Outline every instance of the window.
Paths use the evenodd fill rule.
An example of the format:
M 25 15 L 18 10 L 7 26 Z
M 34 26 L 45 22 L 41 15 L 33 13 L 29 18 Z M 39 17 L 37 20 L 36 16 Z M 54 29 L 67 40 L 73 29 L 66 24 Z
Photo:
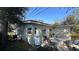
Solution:
M 32 34 L 32 28 L 28 28 L 28 34 Z
M 37 28 L 35 28 L 35 35 L 37 32 Z
M 46 29 L 45 29 L 41 31 L 44 32 L 42 33 L 46 34 Z

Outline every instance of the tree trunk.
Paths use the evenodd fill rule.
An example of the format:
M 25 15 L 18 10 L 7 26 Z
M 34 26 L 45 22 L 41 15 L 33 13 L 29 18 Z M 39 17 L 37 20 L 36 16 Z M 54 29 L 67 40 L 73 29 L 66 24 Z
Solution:
M 1 50 L 6 50 L 7 44 L 7 38 L 8 40 L 7 36 L 8 26 L 8 22 L 1 20 L 1 29 L 0 27 L 1 31 L 0 31 L 2 36 L 1 43 L 2 43 L 1 46 Z

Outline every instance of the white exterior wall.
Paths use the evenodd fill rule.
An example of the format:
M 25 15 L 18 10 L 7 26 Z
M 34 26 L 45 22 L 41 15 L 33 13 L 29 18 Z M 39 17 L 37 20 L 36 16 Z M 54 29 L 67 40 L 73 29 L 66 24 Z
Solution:
M 45 29 L 46 29 L 46 34 L 44 35 L 48 36 L 49 34 L 49 28 L 48 28 L 45 26 L 32 24 L 25 24 L 21 26 L 18 28 L 18 34 L 22 36 L 24 38 L 22 39 L 29 42 L 29 44 L 34 45 L 34 38 L 35 36 L 39 36 L 39 37 L 41 41 L 42 44 L 43 40 L 43 37 L 42 32 L 43 34 L 42 30 Z M 27 31 L 28 28 L 32 28 L 32 34 L 28 34 Z M 34 31 L 35 33 L 35 28 L 37 28 L 36 33 L 35 35 Z M 21 32 L 23 33 L 19 33 L 19 31 Z M 26 40 L 26 38 L 27 38 L 27 39 Z

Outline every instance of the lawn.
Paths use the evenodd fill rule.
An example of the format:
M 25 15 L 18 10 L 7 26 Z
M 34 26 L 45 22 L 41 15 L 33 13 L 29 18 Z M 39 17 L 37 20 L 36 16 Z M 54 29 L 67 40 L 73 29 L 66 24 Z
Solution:
M 7 44 L 7 48 L 5 50 L 1 49 L 0 50 L 3 51 L 59 51 L 57 49 L 49 47 L 41 47 L 41 46 L 37 49 L 34 47 L 33 47 L 25 41 L 21 40 L 8 40 Z M 1 47 L 0 46 L 0 48 L 1 48 Z
M 28 51 L 33 50 L 33 47 L 26 42 L 22 40 L 8 40 L 8 48 L 7 46 L 6 51 Z

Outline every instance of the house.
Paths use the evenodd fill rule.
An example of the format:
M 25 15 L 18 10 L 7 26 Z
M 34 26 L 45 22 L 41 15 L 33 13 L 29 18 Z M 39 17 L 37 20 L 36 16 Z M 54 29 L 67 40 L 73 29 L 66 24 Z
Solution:
M 40 40 L 42 44 L 43 40 L 43 36 L 45 36 L 49 37 L 50 31 L 50 29 L 51 25 L 40 21 L 32 20 L 26 20 L 21 22 L 23 23 L 19 25 L 18 26 L 16 30 L 17 34 L 17 35 L 21 36 L 23 40 L 27 41 L 29 44 L 34 45 L 34 40 L 33 40 L 35 36 L 39 36 L 38 37 Z
M 34 46 L 34 37 L 38 37 L 40 39 L 41 43 L 42 44 L 44 40 L 43 41 L 43 36 L 45 36 L 50 37 L 48 38 L 52 40 L 50 41 L 53 41 L 54 43 L 54 41 L 58 43 L 61 41 L 70 40 L 71 40 L 70 31 L 70 26 L 65 25 L 61 25 L 55 28 L 52 27 L 52 24 L 48 24 L 40 21 L 32 20 L 25 20 L 24 22 L 23 20 L 21 24 L 17 26 L 16 32 L 18 36 L 22 37 L 23 40 L 26 41 L 33 46 Z

